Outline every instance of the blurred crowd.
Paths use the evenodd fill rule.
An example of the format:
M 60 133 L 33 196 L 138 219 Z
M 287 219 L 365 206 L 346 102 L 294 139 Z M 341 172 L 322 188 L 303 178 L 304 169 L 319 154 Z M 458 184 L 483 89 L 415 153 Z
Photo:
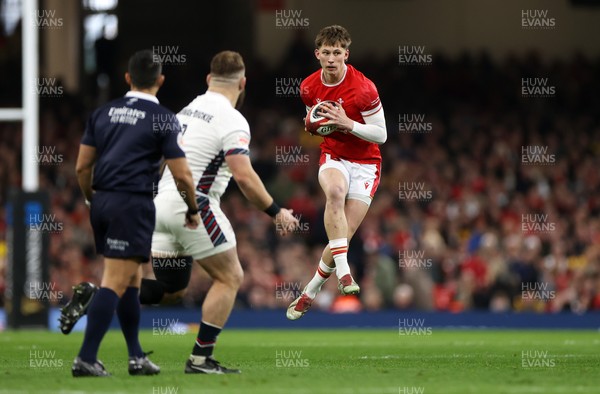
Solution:
M 327 281 L 313 307 L 338 313 L 393 308 L 460 312 L 466 310 L 557 312 L 567 310 L 579 313 L 600 308 L 600 89 L 600 61 L 576 54 L 566 61 L 545 61 L 533 52 L 523 56 L 512 55 L 495 62 L 484 53 L 450 57 L 434 52 L 431 64 L 407 66 L 398 63 L 397 56 L 353 59 L 349 61 L 374 81 L 379 90 L 387 119 L 388 141 L 381 147 L 383 159 L 381 182 L 369 212 L 350 244 L 349 261 L 362 290 L 359 296 L 338 297 L 335 277 Z M 252 131 L 251 154 L 253 165 L 279 204 L 293 209 L 302 224 L 293 236 L 278 238 L 269 217 L 251 206 L 232 182 L 221 203 L 236 232 L 239 255 L 246 275 L 236 303 L 238 308 L 284 308 L 297 296 L 313 274 L 327 240 L 323 225 L 324 197 L 317 180 L 320 137 L 311 136 L 303 130 L 304 107 L 299 98 L 278 94 L 277 80 L 303 78 L 318 68 L 310 46 L 298 40 L 289 50 L 280 67 L 270 68 L 256 60 L 248 63 L 248 94 L 242 113 L 248 118 Z M 103 258 L 96 256 L 86 207 L 74 176 L 75 161 L 86 118 L 92 109 L 90 98 L 65 92 L 62 96 L 41 98 L 40 147 L 54 147 L 55 162 L 40 163 L 40 188 L 50 193 L 52 212 L 63 231 L 50 234 L 50 280 L 66 296 L 55 303 L 64 303 L 71 295 L 71 285 L 84 280 L 99 283 Z M 0 122 L 0 294 L 5 289 L 6 255 L 6 207 L 9 189 L 21 186 L 21 124 Z M 184 305 L 193 307 L 201 302 L 210 283 L 202 269 L 195 266 Z M 545 77 L 556 92 L 550 97 L 526 97 L 522 91 L 522 77 Z M 201 86 L 184 98 L 188 101 L 206 89 Z M 416 131 L 407 131 L 406 122 L 416 124 Z M 165 74 L 177 73 L 177 68 L 166 69 Z M 170 98 L 158 96 L 167 106 Z

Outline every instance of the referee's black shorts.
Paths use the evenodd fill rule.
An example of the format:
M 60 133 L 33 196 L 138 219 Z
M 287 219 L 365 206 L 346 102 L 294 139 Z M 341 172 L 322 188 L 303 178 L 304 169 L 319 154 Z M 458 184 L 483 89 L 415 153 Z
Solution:
M 148 262 L 150 257 L 152 236 L 155 225 L 155 207 L 153 202 L 152 195 L 148 195 L 124 192 L 97 191 L 94 195 L 91 205 L 90 219 L 94 233 L 96 252 L 110 258 L 126 259 L 139 258 L 143 263 Z

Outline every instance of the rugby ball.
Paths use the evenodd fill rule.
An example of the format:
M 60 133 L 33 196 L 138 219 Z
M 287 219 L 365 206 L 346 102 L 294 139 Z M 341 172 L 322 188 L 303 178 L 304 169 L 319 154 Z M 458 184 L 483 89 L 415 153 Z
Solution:
M 306 130 L 312 134 L 317 134 L 323 136 L 328 135 L 337 130 L 337 126 L 333 125 L 324 125 L 324 123 L 328 123 L 329 119 L 325 117 L 318 114 L 321 110 L 323 103 L 329 103 L 335 106 L 339 105 L 337 102 L 329 100 L 319 102 L 315 105 L 309 110 L 305 119 L 305 126 Z

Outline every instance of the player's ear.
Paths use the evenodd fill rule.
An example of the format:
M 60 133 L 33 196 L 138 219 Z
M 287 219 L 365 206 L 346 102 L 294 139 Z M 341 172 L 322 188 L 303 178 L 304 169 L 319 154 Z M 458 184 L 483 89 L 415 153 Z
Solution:
M 128 86 L 131 86 L 131 77 L 129 73 L 127 72 L 126 71 L 124 77 L 126 82 Z
M 163 84 L 165 80 L 165 76 L 162 74 L 157 78 L 156 85 L 159 89 Z
M 316 49 L 315 49 L 314 53 L 316 58 L 319 59 L 319 53 L 320 53 L 318 48 Z
M 344 61 L 347 61 L 349 57 L 349 50 L 348 48 L 345 50 Z
M 210 86 L 211 76 L 210 74 L 207 74 L 206 79 L 207 85 Z
M 239 90 L 242 91 L 245 89 L 247 79 L 245 78 L 247 77 L 242 77 L 240 80 L 239 86 Z

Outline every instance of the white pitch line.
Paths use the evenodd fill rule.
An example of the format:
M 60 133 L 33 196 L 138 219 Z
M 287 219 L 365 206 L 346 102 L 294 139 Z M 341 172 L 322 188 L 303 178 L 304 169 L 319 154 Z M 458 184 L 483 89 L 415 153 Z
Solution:
M 522 386 L 518 387 L 507 387 L 509 393 L 565 393 L 576 393 L 578 392 L 585 393 L 589 392 L 589 387 L 579 386 L 572 387 L 574 386 L 555 387 L 557 386 L 549 387 Z

